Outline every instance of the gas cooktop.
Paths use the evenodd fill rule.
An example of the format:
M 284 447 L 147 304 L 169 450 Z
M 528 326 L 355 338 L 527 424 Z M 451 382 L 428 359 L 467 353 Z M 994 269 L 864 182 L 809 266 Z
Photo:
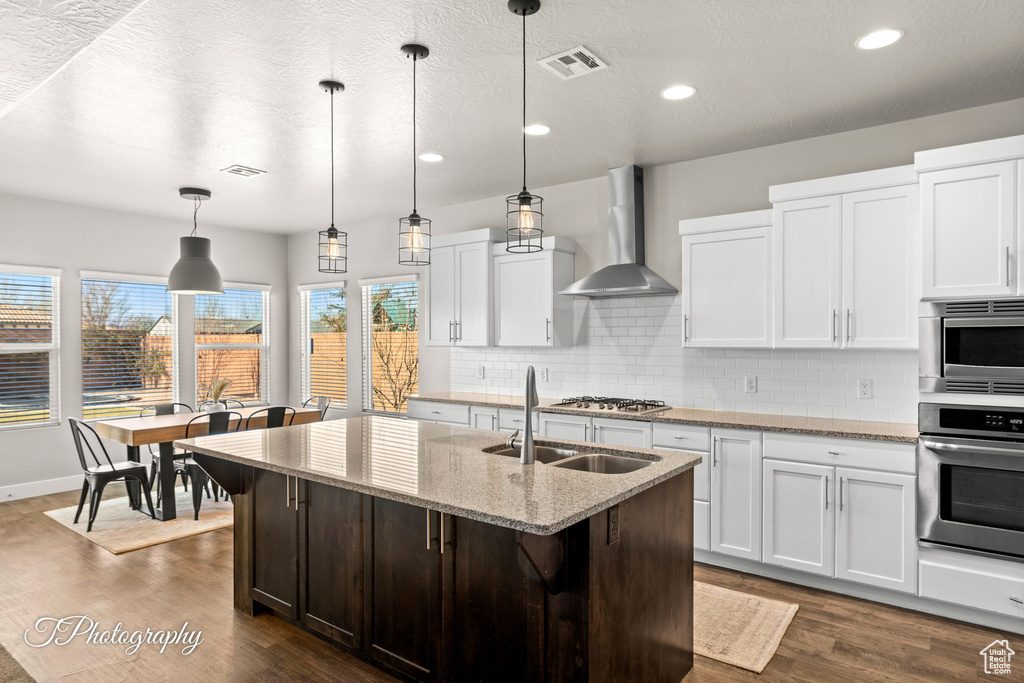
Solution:
M 650 414 L 660 412 L 670 408 L 663 401 L 642 399 L 632 399 L 596 396 L 581 396 L 563 399 L 547 408 L 562 408 L 574 410 L 591 410 L 595 412 L 624 412 L 638 414 Z

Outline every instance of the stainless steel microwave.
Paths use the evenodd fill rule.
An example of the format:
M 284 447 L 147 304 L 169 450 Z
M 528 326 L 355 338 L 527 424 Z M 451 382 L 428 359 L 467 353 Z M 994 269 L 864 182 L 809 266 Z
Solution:
M 920 329 L 920 390 L 926 392 L 982 394 L 1024 395 L 1024 299 L 1013 300 L 924 302 L 921 306 Z

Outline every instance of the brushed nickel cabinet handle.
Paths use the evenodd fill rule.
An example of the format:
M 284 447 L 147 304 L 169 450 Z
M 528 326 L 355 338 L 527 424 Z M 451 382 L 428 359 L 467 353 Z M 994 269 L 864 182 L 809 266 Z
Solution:
M 299 509 L 299 478 L 295 477 L 295 510 L 298 511 Z
M 688 315 L 684 315 L 684 322 L 683 327 L 684 337 L 684 341 L 688 341 L 689 339 L 688 324 L 689 320 Z
M 1009 287 L 1012 283 L 1012 260 L 1011 247 L 1007 245 L 1006 250 L 1006 270 L 1007 268 L 1006 285 Z
M 426 510 L 426 549 L 429 550 L 431 549 L 431 512 L 428 507 Z
M 833 342 L 837 341 L 837 334 L 836 325 L 838 314 L 834 308 L 832 311 L 832 319 L 831 323 L 832 327 L 832 340 Z
M 829 510 L 829 479 L 830 481 L 829 475 L 826 475 L 825 480 L 825 510 Z
M 454 322 L 450 320 L 449 325 L 449 340 L 451 344 L 455 341 L 454 334 Z
M 839 509 L 841 513 L 844 509 L 844 500 L 843 491 L 844 477 L 840 477 L 839 482 Z
M 445 549 L 445 533 L 444 512 L 439 513 L 440 521 L 440 551 L 443 556 Z
M 851 314 L 851 309 L 848 308 L 846 311 L 846 341 L 850 342 L 852 337 Z
M 286 474 L 286 508 L 290 508 L 291 502 L 290 476 Z
M 546 317 L 546 341 L 551 341 L 551 319 Z

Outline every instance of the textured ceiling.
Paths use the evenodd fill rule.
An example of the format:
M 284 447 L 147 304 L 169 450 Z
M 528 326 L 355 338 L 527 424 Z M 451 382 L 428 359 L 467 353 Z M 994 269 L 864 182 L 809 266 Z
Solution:
M 341 79 L 348 89 L 337 97 L 338 223 L 410 212 L 410 66 L 398 48 L 410 40 L 430 46 L 431 57 L 419 65 L 421 149 L 443 153 L 445 162 L 420 165 L 420 209 L 517 191 L 519 187 L 519 22 L 499 0 L 308 0 L 303 2 L 176 0 L 14 3 L 0 0 L 0 98 L 22 99 L 0 119 L 0 191 L 186 219 L 189 209 L 175 194 L 179 185 L 209 186 L 215 196 L 200 216 L 211 223 L 279 233 L 323 228 L 329 216 L 328 96 L 316 87 L 322 77 Z M 624 163 L 655 165 L 875 125 L 1024 96 L 1024 3 L 1019 0 L 725 0 L 546 0 L 541 12 L 528 20 L 529 119 L 552 125 L 552 134 L 530 140 L 531 188 L 593 177 Z M 611 68 L 572 81 L 562 82 L 533 61 L 580 44 L 594 50 Z M 853 47 L 856 37 L 881 26 L 902 27 L 907 36 L 893 47 L 866 53 Z M 657 95 L 666 85 L 682 82 L 698 87 L 696 97 L 667 103 Z M 248 179 L 219 171 L 235 162 L 269 171 Z

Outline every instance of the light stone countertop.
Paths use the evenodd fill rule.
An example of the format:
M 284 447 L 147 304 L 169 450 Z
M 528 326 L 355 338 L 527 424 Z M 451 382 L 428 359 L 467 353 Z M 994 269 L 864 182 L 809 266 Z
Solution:
M 627 474 L 600 474 L 563 469 L 543 464 L 521 466 L 519 459 L 482 452 L 486 448 L 504 444 L 507 434 L 384 417 L 363 417 L 178 440 L 176 446 L 238 463 L 543 536 L 553 534 L 696 466 L 702 460 L 699 454 L 613 447 L 589 443 L 539 438 L 536 445 L 554 445 L 584 452 L 618 454 L 654 461 L 648 466 Z
M 657 413 L 643 415 L 608 411 L 604 413 L 552 405 L 558 401 L 543 399 L 536 410 L 543 412 L 643 421 L 756 430 L 763 431 L 908 443 L 917 443 L 919 433 L 916 424 L 824 418 L 683 408 L 673 408 Z M 435 392 L 408 396 L 410 400 L 465 404 L 504 408 L 524 408 L 523 398 L 503 395 L 462 392 Z

